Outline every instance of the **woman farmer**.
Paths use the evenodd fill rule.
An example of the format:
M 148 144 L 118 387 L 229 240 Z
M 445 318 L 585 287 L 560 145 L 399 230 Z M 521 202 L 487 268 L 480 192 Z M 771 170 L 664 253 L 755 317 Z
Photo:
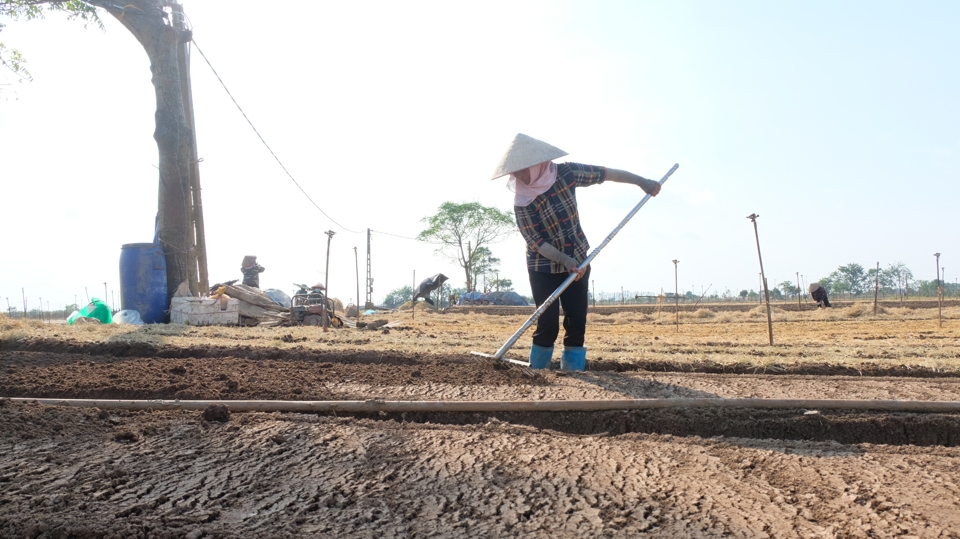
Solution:
M 817 303 L 817 307 L 831 307 L 826 291 L 820 284 L 819 281 L 808 285 L 808 290 L 812 297 Z
M 569 273 L 576 273 L 576 280 L 559 296 L 559 301 L 546 309 L 538 320 L 530 355 L 530 366 L 534 369 L 549 368 L 559 330 L 559 309 L 563 307 L 564 346 L 560 364 L 562 370 L 585 370 L 586 349 L 583 345 L 586 325 L 590 268 L 577 269 L 589 254 L 589 245 L 580 224 L 575 193 L 576 187 L 585 187 L 609 181 L 636 185 L 654 197 L 660 192 L 660 183 L 625 171 L 575 163 L 553 164 L 552 160 L 567 155 L 565 151 L 523 134 L 517 134 L 498 165 L 492 179 L 496 179 L 509 174 L 508 188 L 516 194 L 514 199 L 516 220 L 527 247 L 526 257 L 530 284 L 536 304 L 540 306 L 567 278 Z

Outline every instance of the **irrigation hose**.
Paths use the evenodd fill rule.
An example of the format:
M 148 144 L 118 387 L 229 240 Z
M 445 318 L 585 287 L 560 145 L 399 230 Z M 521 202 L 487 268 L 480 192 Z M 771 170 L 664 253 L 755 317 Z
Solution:
M 582 400 L 514 401 L 393 401 L 377 400 L 355 401 L 281 401 L 259 400 L 120 400 L 33 398 L 8 398 L 11 402 L 34 403 L 54 406 L 93 407 L 104 409 L 145 410 L 203 410 L 212 405 L 224 405 L 232 412 L 259 412 L 342 413 L 373 412 L 399 413 L 406 412 L 551 412 L 643 410 L 673 408 L 729 408 L 821 410 L 826 409 L 922 413 L 960 413 L 960 401 L 864 400 L 842 399 L 686 398 L 650 399 Z

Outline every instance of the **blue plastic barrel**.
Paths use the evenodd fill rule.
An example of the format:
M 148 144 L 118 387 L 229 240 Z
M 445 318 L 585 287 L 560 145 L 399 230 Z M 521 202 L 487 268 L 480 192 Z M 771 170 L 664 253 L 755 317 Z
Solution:
M 151 243 L 122 244 L 120 259 L 120 289 L 122 309 L 132 309 L 138 311 L 144 323 L 167 323 L 169 319 L 167 295 L 167 282 L 165 258 L 161 246 Z

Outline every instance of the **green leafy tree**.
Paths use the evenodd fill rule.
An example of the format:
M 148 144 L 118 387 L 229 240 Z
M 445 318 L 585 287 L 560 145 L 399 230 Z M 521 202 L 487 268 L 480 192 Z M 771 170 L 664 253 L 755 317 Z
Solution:
M 867 287 L 867 274 L 862 265 L 855 263 L 852 263 L 838 267 L 837 272 L 846 284 L 847 290 L 855 295 L 859 295 L 866 291 Z
M 899 261 L 897 263 L 889 264 L 886 269 L 886 272 L 895 285 L 898 292 L 902 294 L 908 289 L 908 281 L 914 277 L 911 271 L 906 265 Z
M 192 292 L 197 293 L 197 251 L 193 244 L 193 219 L 190 214 L 193 191 L 190 184 L 194 136 L 187 121 L 182 94 L 181 75 L 178 59 L 179 46 L 192 40 L 192 33 L 173 24 L 175 4 L 169 0 L 126 0 L 119 2 L 108 0 L 3 0 L 0 4 L 0 16 L 15 20 L 43 19 L 46 13 L 61 12 L 71 18 L 102 26 L 98 10 L 102 10 L 117 19 L 140 43 L 148 56 L 157 105 L 154 138 L 158 147 L 159 188 L 158 207 L 158 235 L 166 259 L 168 294 L 171 298 L 181 282 L 188 281 Z M 0 43 L 0 63 L 23 79 L 30 80 L 23 54 Z M 195 218 L 201 211 L 199 207 L 193 208 Z
M 851 291 L 850 286 L 844 276 L 837 271 L 834 271 L 826 278 L 820 281 L 822 286 L 831 294 L 837 294 L 848 293 Z M 825 282 L 829 283 L 829 288 L 823 283 Z
M 384 306 L 391 308 L 395 308 L 411 300 L 413 296 L 413 289 L 411 286 L 407 285 L 389 292 L 383 301 Z
M 4 0 L 0 5 L 0 16 L 4 16 L 14 21 L 22 20 L 43 19 L 46 12 L 64 12 L 69 20 L 82 20 L 85 26 L 90 23 L 95 24 L 102 30 L 103 25 L 94 6 L 82 1 L 51 1 L 45 2 L 22 0 Z M 16 82 L 32 81 L 32 76 L 25 66 L 26 60 L 22 53 L 15 48 L 10 48 L 0 41 L 0 63 L 19 78 Z M 0 23 L 0 33 L 5 26 L 2 21 Z
M 485 252 L 488 257 L 490 252 L 487 245 L 500 241 L 517 230 L 512 213 L 500 211 L 496 208 L 484 206 L 476 202 L 468 203 L 445 202 L 438 209 L 437 213 L 431 216 L 425 217 L 420 221 L 427 224 L 427 228 L 418 235 L 418 240 L 441 244 L 436 253 L 456 262 L 465 272 L 465 283 L 468 291 L 475 290 L 475 276 L 479 274 L 479 267 L 483 262 Z
M 782 294 L 789 296 L 789 295 L 798 294 L 799 290 L 794 282 L 790 281 L 782 281 L 777 287 L 784 293 Z
M 483 280 L 485 293 L 489 290 L 488 283 L 492 283 L 495 279 L 495 274 L 499 271 L 498 266 L 500 262 L 499 258 L 493 256 L 489 248 L 485 247 L 481 247 L 475 250 L 475 263 L 472 269 L 473 275 L 473 281 L 475 286 Z
M 896 281 L 895 277 L 885 269 L 869 268 L 867 272 L 866 280 L 867 290 L 871 291 L 878 286 L 880 290 L 887 292 L 897 290 Z
M 748 290 L 744 289 L 742 289 L 739 293 L 739 298 L 740 296 L 741 300 L 746 300 L 749 294 Z
M 513 284 L 511 279 L 503 278 L 495 278 L 489 282 L 489 286 L 490 290 L 495 291 L 502 291 L 506 292 L 513 291 Z
M 917 280 L 913 282 L 913 287 L 915 294 L 924 297 L 936 297 L 938 293 L 937 281 L 932 280 Z

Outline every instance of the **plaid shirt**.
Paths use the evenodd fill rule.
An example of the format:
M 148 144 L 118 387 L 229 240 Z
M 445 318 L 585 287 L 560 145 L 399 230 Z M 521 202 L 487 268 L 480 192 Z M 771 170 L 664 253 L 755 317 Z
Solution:
M 573 163 L 559 163 L 557 167 L 557 180 L 547 191 L 541 194 L 525 207 L 515 206 L 516 221 L 527 245 L 527 266 L 530 271 L 549 273 L 567 273 L 567 268 L 539 254 L 538 247 L 545 243 L 549 243 L 562 252 L 582 263 L 588 255 L 589 245 L 580 224 L 575 195 L 575 187 L 584 187 L 601 183 L 605 180 L 606 169 L 602 167 Z

